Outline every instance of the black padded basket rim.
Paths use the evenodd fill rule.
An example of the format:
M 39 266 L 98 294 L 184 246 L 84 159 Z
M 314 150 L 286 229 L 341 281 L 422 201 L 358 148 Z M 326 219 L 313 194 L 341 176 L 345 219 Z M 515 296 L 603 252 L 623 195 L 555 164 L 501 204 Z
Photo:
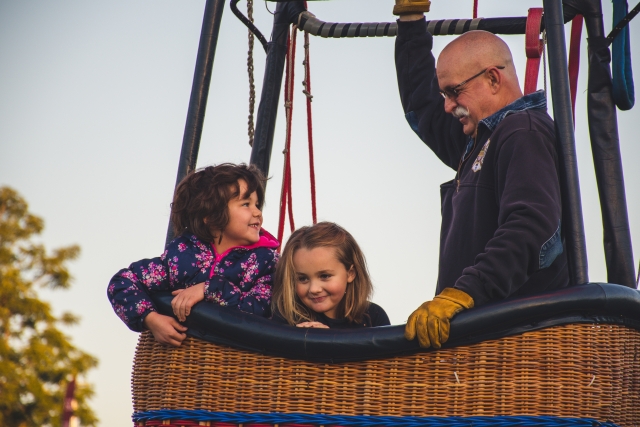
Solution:
M 235 308 L 222 307 L 207 303 L 198 303 L 184 324 L 189 328 L 186 334 L 206 341 L 262 354 L 293 359 L 332 363 L 376 359 L 427 351 L 419 347 L 416 341 L 407 341 L 404 337 L 404 325 L 343 330 L 297 328 L 279 324 L 258 316 L 241 312 Z M 570 323 L 617 324 L 640 330 L 640 291 L 623 286 L 601 283 L 592 283 L 537 295 L 511 299 L 464 311 L 451 321 L 451 335 L 444 348 L 455 347 Z M 171 315 L 171 294 L 155 294 L 153 298 L 159 313 Z

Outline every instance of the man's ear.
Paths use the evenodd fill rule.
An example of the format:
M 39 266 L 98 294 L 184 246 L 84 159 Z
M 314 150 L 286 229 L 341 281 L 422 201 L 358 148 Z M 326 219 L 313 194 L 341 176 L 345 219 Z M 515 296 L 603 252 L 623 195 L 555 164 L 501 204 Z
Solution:
M 502 76 L 499 72 L 499 71 L 495 69 L 491 69 L 488 73 L 488 76 L 492 93 L 496 93 L 500 88 L 502 81 Z
M 347 279 L 347 283 L 352 283 L 356 277 L 356 273 L 355 269 L 353 265 L 352 264 L 348 271 Z

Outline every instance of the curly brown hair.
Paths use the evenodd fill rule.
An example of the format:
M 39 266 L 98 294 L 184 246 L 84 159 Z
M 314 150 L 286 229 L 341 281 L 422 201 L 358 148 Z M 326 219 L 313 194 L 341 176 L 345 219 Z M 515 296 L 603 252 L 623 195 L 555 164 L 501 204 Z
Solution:
M 258 168 L 252 165 L 224 163 L 214 166 L 209 166 L 195 171 L 186 176 L 177 186 L 171 206 L 171 222 L 176 236 L 186 232 L 192 233 L 199 239 L 206 242 L 212 242 L 217 238 L 221 238 L 222 232 L 229 222 L 228 202 L 237 197 L 247 197 L 255 191 L 257 195 L 259 209 L 263 204 L 266 178 Z M 240 180 L 246 181 L 247 186 L 246 194 L 240 195 Z

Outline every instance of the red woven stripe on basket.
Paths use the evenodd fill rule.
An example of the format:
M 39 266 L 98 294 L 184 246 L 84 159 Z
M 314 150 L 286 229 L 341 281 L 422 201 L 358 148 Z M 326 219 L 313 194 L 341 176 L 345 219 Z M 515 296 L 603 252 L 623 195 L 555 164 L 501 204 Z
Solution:
M 136 427 L 178 427 L 199 427 L 203 426 L 220 427 L 238 427 L 238 424 L 218 422 L 212 422 L 209 424 L 205 423 L 201 424 L 196 421 L 166 420 L 163 421 L 155 420 L 153 421 L 139 422 Z M 316 426 L 308 424 L 279 424 L 280 427 L 316 427 Z M 242 424 L 243 427 L 273 427 L 273 424 Z M 341 427 L 339 426 L 326 426 L 329 427 Z
M 148 421 L 140 423 L 136 426 L 141 427 L 153 427 L 157 426 L 168 427 L 200 427 L 200 423 L 193 421 L 167 420 L 161 421 L 155 420 L 153 421 Z M 229 426 L 237 427 L 238 426 L 229 424 Z

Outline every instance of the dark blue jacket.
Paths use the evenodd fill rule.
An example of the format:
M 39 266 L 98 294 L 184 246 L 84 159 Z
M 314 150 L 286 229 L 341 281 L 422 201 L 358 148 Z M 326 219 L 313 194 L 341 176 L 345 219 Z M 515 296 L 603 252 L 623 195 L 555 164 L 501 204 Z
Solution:
M 367 327 L 390 326 L 390 321 L 384 309 L 378 305 L 372 302 L 370 302 L 368 307 L 361 322 L 349 322 L 346 318 L 338 319 L 333 319 L 328 317 L 323 313 L 316 313 L 316 318 L 315 320 L 327 326 L 331 329 L 354 329 Z M 289 324 L 288 322 L 279 312 L 275 311 L 270 319 L 281 324 Z
M 140 260 L 121 270 L 111 280 L 108 287 L 108 298 L 115 312 L 132 331 L 142 331 L 144 318 L 155 309 L 149 293 L 186 288 L 201 282 L 205 283 L 205 300 L 221 305 L 238 307 L 242 311 L 269 317 L 272 280 L 279 254 L 274 250 L 280 245 L 272 236 L 262 229 L 260 241 L 254 245 L 234 247 L 222 254 L 216 254 L 212 244 L 200 241 L 193 235 L 186 233 L 172 241 L 161 257 Z
M 542 91 L 524 97 L 479 122 L 476 140 L 464 134 L 460 121 L 445 112 L 435 71 L 435 60 L 431 52 L 433 40 L 424 20 L 399 23 L 395 57 L 401 101 L 410 126 L 446 165 L 457 171 L 462 159 L 459 176 L 441 186 L 442 219 L 437 294 L 447 287 L 454 287 L 468 293 L 478 305 L 512 296 L 569 286 L 567 263 L 561 236 L 561 204 L 558 165 L 553 121 L 546 112 L 546 98 Z

